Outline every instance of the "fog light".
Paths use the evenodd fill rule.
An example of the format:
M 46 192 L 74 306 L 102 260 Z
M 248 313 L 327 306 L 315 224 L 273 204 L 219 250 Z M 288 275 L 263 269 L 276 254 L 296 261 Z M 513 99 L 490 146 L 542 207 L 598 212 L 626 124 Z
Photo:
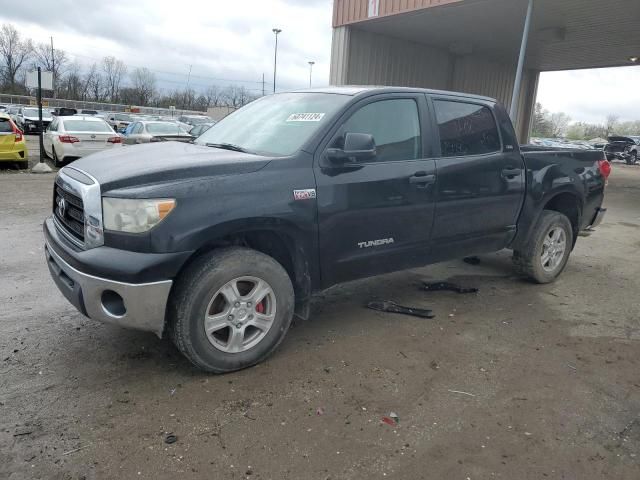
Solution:
M 122 297 L 117 293 L 111 290 L 104 290 L 101 296 L 101 300 L 103 308 L 107 314 L 117 317 L 123 317 L 126 313 L 126 308 Z

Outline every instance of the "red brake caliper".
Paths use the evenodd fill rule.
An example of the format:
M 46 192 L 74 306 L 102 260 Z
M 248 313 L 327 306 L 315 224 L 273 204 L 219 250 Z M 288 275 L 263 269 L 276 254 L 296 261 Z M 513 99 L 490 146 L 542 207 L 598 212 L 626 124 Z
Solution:
M 262 301 L 256 305 L 256 312 L 261 314 L 265 312 L 265 309 L 264 300 Z

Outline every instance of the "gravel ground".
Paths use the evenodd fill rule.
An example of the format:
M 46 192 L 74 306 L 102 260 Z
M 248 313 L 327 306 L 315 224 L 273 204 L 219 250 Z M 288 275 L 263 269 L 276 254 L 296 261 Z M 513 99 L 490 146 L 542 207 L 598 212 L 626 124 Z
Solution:
M 194 370 L 166 340 L 97 323 L 82 316 L 63 299 L 50 279 L 43 257 L 41 224 L 48 213 L 53 176 L 0 170 L 0 479 L 377 479 L 640 479 L 640 313 L 637 296 L 640 285 L 640 168 L 615 163 L 605 203 L 609 210 L 604 224 L 590 238 L 581 238 L 564 275 L 553 285 L 537 286 L 513 277 L 508 252 L 484 256 L 476 267 L 458 261 L 346 284 L 316 297 L 311 321 L 295 323 L 282 347 L 265 364 L 234 374 L 213 377 Z M 438 316 L 432 320 L 373 312 L 361 306 L 373 298 L 433 309 Z M 478 295 L 420 292 L 417 285 L 422 280 L 449 280 L 480 288 Z M 396 425 L 381 421 L 393 412 L 399 417 Z M 178 437 L 174 444 L 164 443 L 168 432 Z

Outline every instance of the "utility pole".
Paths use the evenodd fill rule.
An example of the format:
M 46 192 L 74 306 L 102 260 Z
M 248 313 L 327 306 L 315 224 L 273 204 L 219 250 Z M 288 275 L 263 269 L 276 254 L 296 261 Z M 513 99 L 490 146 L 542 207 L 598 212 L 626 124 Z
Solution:
M 192 70 L 192 65 L 190 65 L 187 82 L 185 92 L 183 96 L 183 111 L 185 108 L 186 100 L 188 93 L 190 82 L 190 78 Z
M 52 65 L 52 77 L 53 83 L 52 88 L 53 86 L 52 98 L 54 98 L 55 100 L 56 95 L 55 88 L 56 86 L 55 59 L 53 42 L 53 38 L 52 36 L 50 37 L 51 41 L 51 45 Z
M 263 72 L 262 77 L 262 96 L 265 96 L 265 75 Z
M 312 88 L 312 79 L 313 67 L 315 63 L 314 61 L 309 61 L 310 68 L 309 83 L 309 87 Z
M 274 71 L 273 90 L 274 94 L 276 91 L 276 83 L 277 61 L 277 56 L 278 40 L 278 36 L 282 31 L 283 30 L 277 28 L 273 28 L 272 30 L 275 35 L 275 43 L 274 64 Z

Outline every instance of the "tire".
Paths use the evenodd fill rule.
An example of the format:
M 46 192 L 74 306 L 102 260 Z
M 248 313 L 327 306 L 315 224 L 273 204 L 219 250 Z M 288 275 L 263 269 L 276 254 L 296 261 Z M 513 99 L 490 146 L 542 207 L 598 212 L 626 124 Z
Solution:
M 629 157 L 627 161 L 627 164 L 632 165 L 636 165 L 638 160 L 638 155 L 637 151 L 632 151 L 634 152 L 631 152 Z
M 513 261 L 518 273 L 539 284 L 545 284 L 553 282 L 562 272 L 566 266 L 573 246 L 573 228 L 567 216 L 555 211 L 544 210 L 529 241 L 522 249 L 514 251 Z M 562 239 L 564 239 L 564 248 L 560 252 Z M 551 249 L 552 254 L 549 254 L 549 245 L 553 245 Z
M 52 147 L 52 159 L 55 167 L 58 168 L 62 167 L 62 163 L 59 159 L 56 152 L 54 147 Z
M 225 373 L 250 367 L 262 361 L 272 354 L 283 340 L 291 324 L 294 310 L 294 293 L 292 283 L 285 269 L 271 257 L 251 249 L 238 247 L 217 250 L 199 257 L 180 274 L 173 289 L 168 307 L 168 326 L 170 337 L 178 349 L 198 368 L 211 373 Z M 262 301 L 259 293 L 255 294 L 253 303 L 249 301 L 258 288 L 259 280 L 263 289 L 270 289 Z M 229 299 L 237 293 L 241 293 L 234 304 Z M 205 325 L 213 330 L 210 334 L 205 331 Z M 235 285 L 235 294 L 231 291 L 229 285 Z M 206 315 L 213 320 L 209 324 L 205 320 Z
M 18 168 L 21 170 L 25 170 L 29 168 L 29 162 L 27 161 L 20 161 L 22 162 L 17 162 L 18 164 Z

